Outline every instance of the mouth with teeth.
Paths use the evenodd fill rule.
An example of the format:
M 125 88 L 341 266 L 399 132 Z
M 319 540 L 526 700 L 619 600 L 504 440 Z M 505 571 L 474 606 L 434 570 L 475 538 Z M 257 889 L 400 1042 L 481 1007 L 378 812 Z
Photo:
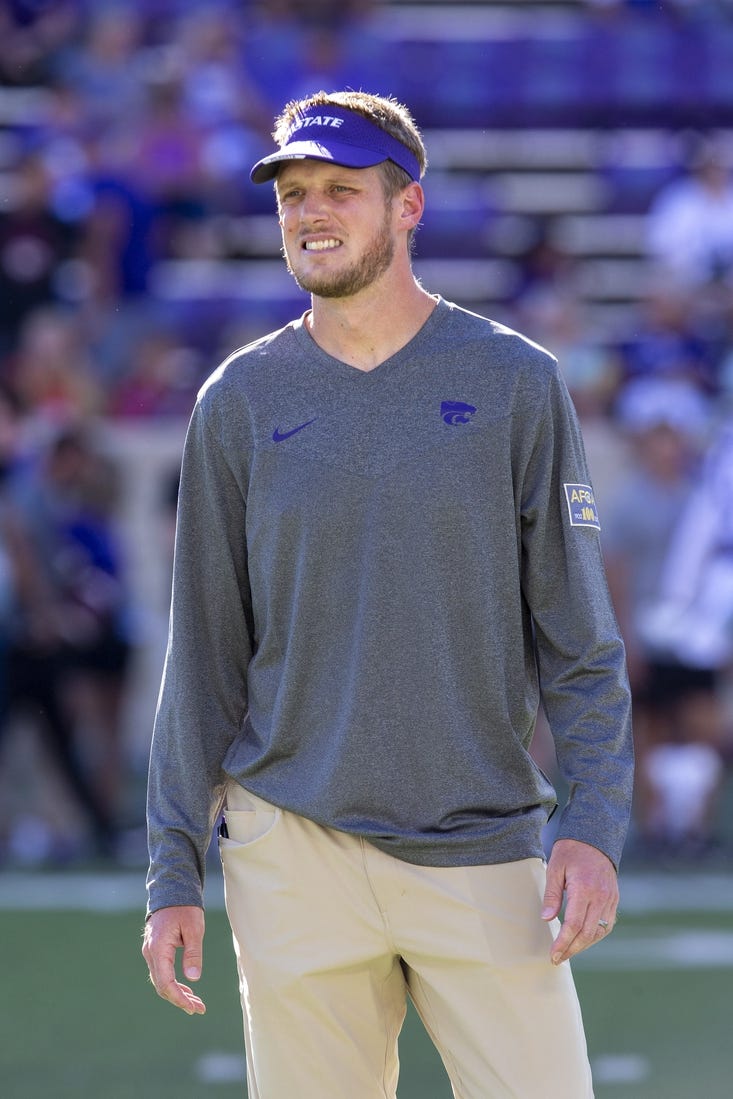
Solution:
M 335 238 L 328 238 L 330 239 L 307 241 L 303 244 L 304 250 L 311 251 L 322 251 L 331 250 L 340 247 L 342 242 Z

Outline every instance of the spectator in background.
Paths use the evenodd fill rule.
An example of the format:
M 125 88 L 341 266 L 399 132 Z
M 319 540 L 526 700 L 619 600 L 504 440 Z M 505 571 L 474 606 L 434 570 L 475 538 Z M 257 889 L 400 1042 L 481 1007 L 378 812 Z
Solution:
M 685 176 L 663 188 L 649 209 L 646 236 L 647 255 L 662 275 L 689 292 L 697 290 L 709 283 L 721 280 L 729 283 L 733 272 L 733 182 L 730 169 L 730 154 L 719 136 L 702 137 L 691 155 L 689 170 Z
M 684 379 L 710 395 L 716 394 L 719 383 L 718 373 L 720 349 L 714 331 L 699 322 L 694 294 L 655 275 L 651 277 L 644 296 L 638 301 L 638 321 L 627 326 L 617 346 L 619 368 L 618 385 L 621 389 L 633 379 Z
M 178 78 L 165 74 L 149 83 L 146 115 L 135 128 L 131 150 L 131 166 L 136 180 L 152 205 L 156 221 L 159 250 L 166 255 L 175 254 L 175 238 L 178 225 L 203 217 L 206 208 L 203 163 L 203 144 L 201 132 L 193 125 L 184 103 L 182 87 Z
M 24 559 L 24 543 L 15 512 L 6 492 L 7 483 L 17 459 L 20 414 L 16 394 L 4 383 L 0 381 L 0 713 L 5 712 L 7 685 L 7 659 L 13 631 L 13 617 L 18 587 Z
M 52 579 L 64 609 L 64 637 L 66 648 L 66 696 L 77 730 L 87 730 L 87 754 L 97 790 L 112 817 L 119 819 L 124 801 L 124 764 L 122 748 L 122 710 L 133 639 L 131 611 L 122 549 L 115 519 L 119 502 L 118 468 L 103 447 L 96 442 L 87 426 L 61 432 L 49 451 L 35 500 L 40 548 L 49 558 Z
M 7 3 L 0 6 L 0 82 L 3 86 L 20 87 L 37 87 L 53 76 L 55 58 L 80 37 L 83 17 L 83 6 L 76 0 L 47 0 L 43 3 Z
M 255 5 L 256 25 L 261 47 L 271 56 L 273 52 L 279 57 L 279 66 L 274 70 L 268 65 L 269 71 L 261 70 L 260 76 L 271 97 L 285 100 L 299 97 L 314 87 L 333 87 L 345 83 L 355 87 L 374 83 L 374 70 L 369 60 L 380 47 L 379 42 L 371 39 L 369 21 L 382 5 L 379 0 L 273 0 Z
M 117 817 L 123 797 L 123 767 L 121 747 L 121 714 L 132 641 L 131 616 L 122 549 L 115 519 L 119 498 L 118 470 L 89 424 L 81 423 L 57 431 L 40 455 L 34 467 L 19 482 L 16 493 L 36 557 L 42 564 L 47 597 L 56 608 L 63 700 L 77 732 L 87 732 L 86 763 L 94 777 L 95 787 L 110 816 Z
M 44 86 L 36 116 L 26 130 L 25 143 L 29 151 L 35 152 L 42 160 L 48 175 L 49 185 L 49 207 L 68 227 L 73 243 L 77 248 L 85 220 L 92 209 L 93 196 L 90 178 L 88 146 L 91 133 L 86 103 L 76 88 L 60 80 L 54 80 Z M 83 296 L 85 287 L 80 284 L 80 273 L 75 263 L 77 252 L 75 247 L 68 261 L 56 271 L 59 294 L 66 300 L 75 303 Z
M 286 94 L 297 99 L 306 88 L 339 86 L 347 82 L 349 76 L 353 71 L 353 60 L 345 51 L 343 30 L 327 21 L 314 18 L 307 22 L 298 35 L 297 61 L 284 87 Z
M 577 264 L 568 249 L 563 245 L 558 221 L 550 218 L 536 220 L 528 247 L 519 257 L 520 276 L 511 301 L 510 324 L 543 346 L 550 347 L 557 358 L 583 428 L 586 453 L 593 480 L 595 494 L 603 513 L 610 488 L 618 477 L 624 458 L 615 426 L 610 422 L 608 412 L 618 385 L 620 369 L 618 357 L 612 349 L 598 340 L 592 332 L 587 310 L 584 306 Z
M 97 126 L 105 127 L 122 118 L 141 118 L 145 109 L 144 86 L 144 19 L 136 4 L 106 3 L 89 8 L 85 30 L 72 45 L 55 58 L 54 68 L 58 76 L 77 90 L 83 99 L 89 119 Z
M 105 131 L 94 131 L 86 143 L 86 152 L 89 159 L 88 173 L 93 205 L 85 222 L 79 252 L 88 273 L 90 298 L 95 310 L 113 308 L 130 300 L 138 300 L 147 293 L 149 272 L 158 254 L 155 203 L 138 177 L 133 153 L 138 141 L 130 126 L 120 125 Z
M 560 362 L 564 377 L 582 422 L 605 417 L 617 383 L 617 359 L 589 331 L 587 312 L 584 306 L 577 262 L 563 245 L 556 219 L 536 220 L 529 245 L 518 258 L 519 277 L 510 305 L 517 329 L 526 332 L 539 343 L 552 349 Z
M 634 723 L 637 758 L 636 820 L 642 851 L 697 855 L 713 846 L 716 804 L 722 772 L 719 748 L 722 735 L 722 712 L 717 692 L 718 672 L 715 662 L 699 661 L 676 643 L 670 617 L 664 624 L 661 609 L 671 546 L 679 536 L 680 525 L 700 482 L 700 458 L 709 422 L 709 405 L 694 386 L 684 380 L 647 378 L 633 381 L 622 393 L 617 409 L 619 425 L 628 434 L 636 464 L 620 485 L 604 522 L 604 544 L 609 582 L 626 645 L 634 702 Z M 679 553 L 673 568 L 674 584 L 678 587 L 681 577 Z M 687 534 L 682 560 L 690 547 Z
M 60 300 L 59 266 L 72 254 L 78 233 L 76 224 L 65 220 L 54 210 L 51 199 L 51 178 L 43 157 L 37 153 L 29 153 L 21 158 L 14 173 L 12 186 L 9 190 L 9 200 L 0 206 L 0 352 L 5 353 L 12 349 L 28 314 L 39 306 Z
M 81 758 L 66 704 L 69 637 L 77 628 L 78 617 L 54 579 L 49 547 L 40 543 L 26 508 L 18 501 L 22 494 L 15 482 L 16 476 L 25 477 L 25 469 L 17 470 L 20 407 L 14 393 L 4 384 L 0 389 L 0 557 L 3 567 L 3 607 L 0 652 L 3 674 L 0 683 L 0 744 L 5 738 L 11 719 L 21 711 L 37 723 L 49 754 L 89 823 L 92 849 L 106 857 L 115 853 L 116 837 L 114 814 L 105 792 L 95 783 Z M 29 819 L 42 824 L 43 808 L 28 806 Z M 31 493 L 30 500 L 36 506 L 39 500 Z M 48 839 L 48 849 L 53 855 L 53 843 Z
M 698 376 L 713 393 L 720 387 L 720 375 L 730 342 L 731 294 L 733 290 L 733 182 L 731 153 L 733 148 L 723 135 L 710 133 L 697 136 L 689 152 L 685 174 L 662 187 L 651 204 L 647 215 L 646 250 L 654 285 L 654 307 L 664 323 L 671 321 L 672 328 L 683 338 L 687 351 L 702 353 L 696 364 L 700 372 Z
M 197 391 L 204 378 L 204 367 L 195 351 L 178 340 L 173 332 L 157 329 L 141 337 L 133 347 L 129 372 L 111 392 L 107 409 L 112 416 L 128 418 L 148 418 L 189 417 L 194 404 Z
M 241 212 L 245 201 L 241 178 L 251 158 L 269 137 L 272 112 L 256 82 L 248 71 L 246 28 L 241 11 L 220 3 L 185 11 L 173 31 L 171 49 L 171 67 L 180 79 L 182 106 L 190 125 L 196 128 L 201 138 L 201 158 L 208 202 L 213 202 L 219 211 Z
M 18 338 L 17 353 L 6 361 L 7 371 L 27 413 L 32 431 L 44 437 L 49 429 L 57 430 L 60 425 L 92 415 L 102 408 L 104 397 L 100 382 L 96 377 L 93 363 L 78 314 L 53 306 L 37 308 L 26 317 Z

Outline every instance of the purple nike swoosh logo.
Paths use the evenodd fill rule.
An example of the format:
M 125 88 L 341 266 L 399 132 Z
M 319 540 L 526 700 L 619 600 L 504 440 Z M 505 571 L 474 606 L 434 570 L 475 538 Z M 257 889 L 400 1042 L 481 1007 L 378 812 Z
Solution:
M 277 426 L 272 435 L 272 440 L 277 443 L 278 443 L 296 434 L 314 422 L 316 418 L 313 418 L 287 431 L 281 432 Z

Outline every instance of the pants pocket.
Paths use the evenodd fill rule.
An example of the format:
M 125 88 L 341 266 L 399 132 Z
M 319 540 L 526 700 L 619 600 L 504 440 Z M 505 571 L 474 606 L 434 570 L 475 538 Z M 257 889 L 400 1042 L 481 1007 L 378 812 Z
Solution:
M 225 803 L 224 818 L 228 835 L 219 837 L 219 845 L 221 849 L 253 845 L 266 837 L 272 831 L 281 815 L 281 810 L 243 788 L 239 784 L 231 783 L 228 788 Z

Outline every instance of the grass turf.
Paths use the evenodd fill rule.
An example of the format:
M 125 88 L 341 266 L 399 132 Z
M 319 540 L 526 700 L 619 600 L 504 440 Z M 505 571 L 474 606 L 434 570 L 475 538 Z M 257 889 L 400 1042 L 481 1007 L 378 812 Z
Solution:
M 224 913 L 215 910 L 208 913 L 204 975 L 199 987 L 210 1008 L 204 1018 L 189 1018 L 158 999 L 148 985 L 140 952 L 140 917 L 131 912 L 0 911 L 3 958 L 0 1009 L 0 1090 L 9 1099 L 80 1099 L 200 1099 L 203 1095 L 228 1099 L 245 1096 L 244 1084 L 230 1078 L 242 1070 L 241 1023 L 232 950 Z M 585 1015 L 591 1058 L 609 1081 L 596 1083 L 596 1099 L 728 1099 L 733 1058 L 730 1033 L 731 967 L 705 963 L 698 967 L 639 963 L 604 964 L 599 953 L 594 961 L 576 963 L 576 978 Z M 400 1099 L 451 1099 L 440 1061 L 411 1010 L 401 1040 Z M 733 931 L 730 913 L 686 913 L 624 918 L 614 936 L 616 950 L 625 940 L 652 944 L 683 929 L 724 935 Z

